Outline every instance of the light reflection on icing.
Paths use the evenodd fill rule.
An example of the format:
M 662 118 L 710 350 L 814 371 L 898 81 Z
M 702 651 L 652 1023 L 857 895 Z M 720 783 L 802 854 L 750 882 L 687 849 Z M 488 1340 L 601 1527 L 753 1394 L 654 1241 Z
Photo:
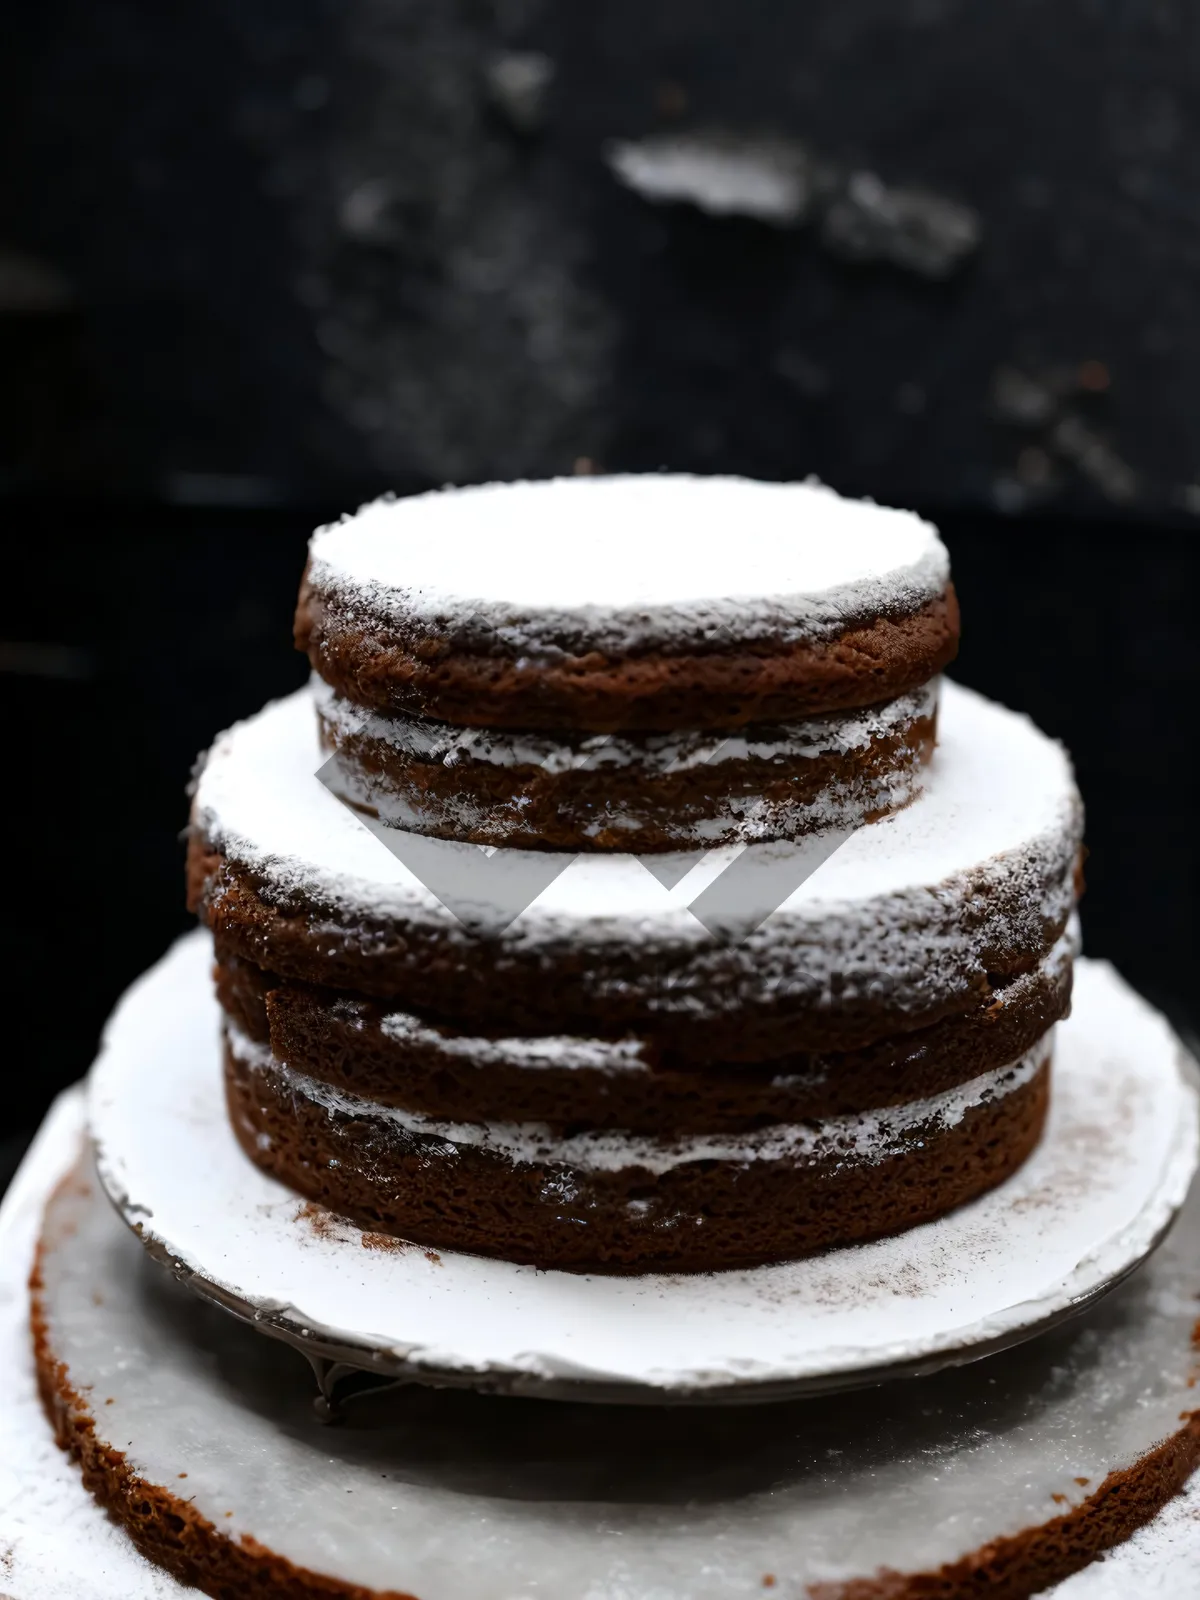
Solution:
M 737 478 L 651 474 L 486 485 L 401 499 L 386 497 L 313 534 L 309 575 L 314 587 L 346 614 L 497 639 L 507 651 L 532 655 L 574 640 L 617 652 L 696 636 L 741 640 L 825 637 L 844 629 L 847 622 L 913 610 L 942 593 L 950 563 L 935 529 L 913 514 L 845 498 L 814 482 L 776 485 Z

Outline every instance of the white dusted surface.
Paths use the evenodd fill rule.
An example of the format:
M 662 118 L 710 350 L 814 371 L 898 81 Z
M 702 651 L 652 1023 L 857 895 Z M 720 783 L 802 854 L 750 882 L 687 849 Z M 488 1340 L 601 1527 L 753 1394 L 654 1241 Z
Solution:
M 79 1472 L 55 1443 L 37 1395 L 30 1344 L 27 1282 L 47 1196 L 76 1158 L 83 1144 L 84 1096 L 79 1086 L 57 1100 L 0 1206 L 0 1596 L 14 1600 L 167 1600 L 194 1593 L 143 1561 L 119 1526 L 112 1524 L 83 1488 Z
M 413 1388 L 359 1400 L 341 1428 L 323 1429 L 311 1412 L 311 1379 L 300 1356 L 192 1298 L 138 1249 L 94 1184 L 75 1179 L 50 1210 L 44 1273 L 51 1347 L 95 1406 L 101 1436 L 118 1442 L 135 1473 L 184 1497 L 228 1538 L 252 1537 L 296 1566 L 353 1584 L 437 1600 L 512 1600 L 538 1594 L 561 1600 L 739 1600 L 762 1594 L 766 1575 L 791 1600 L 819 1581 L 927 1571 L 1056 1519 L 1177 1430 L 1195 1398 L 1193 1328 L 1200 1263 L 1198 1206 L 1146 1270 L 1083 1318 L 1022 1349 L 967 1368 L 846 1396 L 769 1406 L 664 1410 L 570 1405 Z
M 608 1277 L 549 1272 L 445 1251 L 434 1261 L 422 1249 L 363 1249 L 360 1230 L 341 1222 L 314 1228 L 310 1208 L 244 1158 L 226 1121 L 218 1047 L 219 1011 L 210 989 L 208 939 L 199 933 L 182 941 L 126 995 L 109 1027 L 91 1082 L 90 1115 L 102 1181 L 150 1246 L 292 1330 L 312 1330 L 342 1344 L 377 1349 L 413 1370 L 532 1392 L 549 1382 L 656 1391 L 713 1392 L 744 1384 L 778 1385 L 918 1360 L 1017 1335 L 1105 1285 L 1143 1257 L 1181 1202 L 1196 1164 L 1195 1096 L 1182 1079 L 1180 1047 L 1167 1025 L 1103 963 L 1079 963 L 1073 1016 L 1058 1028 L 1052 1108 L 1045 1139 L 1026 1166 L 999 1190 L 937 1222 L 888 1240 L 799 1262 L 715 1274 Z
M 949 557 L 934 528 L 913 514 L 841 497 L 819 483 L 766 483 L 741 478 L 646 474 L 489 484 L 398 499 L 386 496 L 314 534 L 310 545 L 313 586 L 368 617 L 479 632 L 488 626 L 517 653 L 568 637 L 619 651 L 727 628 L 740 639 L 823 637 L 853 622 L 916 608 L 941 594 L 949 577 Z

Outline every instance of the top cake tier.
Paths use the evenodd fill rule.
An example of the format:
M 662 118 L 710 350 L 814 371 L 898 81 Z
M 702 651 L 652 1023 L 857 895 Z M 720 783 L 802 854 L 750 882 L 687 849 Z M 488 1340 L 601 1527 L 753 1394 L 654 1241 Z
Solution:
M 933 528 L 914 515 L 842 498 L 818 484 L 764 484 L 741 479 L 651 475 L 496 485 L 377 501 L 314 535 L 297 615 L 297 643 L 335 694 L 370 711 L 413 715 L 459 726 L 583 731 L 717 729 L 796 719 L 887 702 L 927 684 L 956 654 L 959 618 L 945 549 Z

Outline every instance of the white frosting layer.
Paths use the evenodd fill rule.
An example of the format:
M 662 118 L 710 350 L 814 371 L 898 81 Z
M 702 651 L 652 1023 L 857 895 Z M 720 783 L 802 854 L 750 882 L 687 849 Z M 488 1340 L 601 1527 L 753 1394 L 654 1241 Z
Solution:
M 787 983 L 821 989 L 835 981 L 842 996 L 879 995 L 881 982 L 897 1007 L 920 1007 L 928 997 L 961 993 L 964 971 L 1003 944 L 1038 948 L 1047 922 L 1064 923 L 1074 901 L 1073 868 L 1081 830 L 1081 808 L 1065 753 L 1027 720 L 949 682 L 943 685 L 939 741 L 921 796 L 904 810 L 851 834 L 736 948 L 716 940 L 690 908 L 734 864 L 736 875 L 789 885 L 806 859 L 806 843 L 755 845 L 696 851 L 689 871 L 669 889 L 637 857 L 613 853 L 541 858 L 555 876 L 502 932 L 487 935 L 488 951 L 551 957 L 564 943 L 596 954 L 596 997 L 604 998 L 604 952 L 636 947 L 648 962 L 659 951 L 670 966 L 649 978 L 651 1007 L 706 1015 Z M 421 929 L 466 947 L 479 941 L 362 818 L 333 796 L 314 774 L 322 763 L 309 694 L 302 690 L 219 738 L 197 783 L 194 816 L 203 833 L 235 864 L 255 872 L 268 899 L 310 901 L 331 942 L 372 947 L 383 924 L 415 937 Z M 493 879 L 528 873 L 530 852 L 501 850 L 423 839 L 422 878 L 434 882 L 434 869 L 478 887 L 480 906 L 494 905 Z M 740 966 L 741 986 L 733 993 L 728 974 Z
M 729 731 L 709 730 L 647 734 L 637 738 L 596 733 L 571 741 L 534 732 L 481 728 L 461 728 L 397 713 L 379 714 L 342 697 L 316 676 L 309 683 L 319 715 L 337 738 L 366 738 L 421 761 L 452 767 L 469 762 L 504 767 L 529 765 L 553 775 L 574 770 L 634 766 L 650 774 L 665 774 L 702 766 L 717 770 L 723 762 L 748 760 L 771 762 L 861 752 L 878 740 L 896 735 L 916 719 L 932 716 L 937 710 L 939 679 L 882 705 L 771 727 Z
M 512 1164 L 565 1166 L 580 1172 L 614 1172 L 634 1168 L 658 1174 L 695 1161 L 716 1161 L 739 1164 L 778 1162 L 842 1165 L 880 1162 L 901 1154 L 923 1138 L 956 1127 L 969 1111 L 1008 1096 L 1029 1082 L 1049 1056 L 1051 1039 L 1048 1035 L 1019 1060 L 933 1097 L 886 1109 L 795 1124 L 774 1124 L 747 1134 L 693 1134 L 671 1140 L 601 1129 L 565 1136 L 543 1123 L 469 1123 L 445 1121 L 399 1108 L 387 1107 L 348 1093 L 278 1061 L 269 1048 L 249 1039 L 229 1022 L 225 1033 L 235 1059 L 253 1071 L 274 1074 L 290 1098 L 317 1106 L 332 1118 L 355 1119 L 400 1140 L 419 1141 L 424 1155 L 454 1157 L 460 1147 L 474 1148 Z
M 490 485 L 373 502 L 339 523 L 318 530 L 311 541 L 311 580 L 320 593 L 394 623 L 495 634 L 509 650 L 537 652 L 539 645 L 585 639 L 593 648 L 622 650 L 713 632 L 712 646 L 735 639 L 820 637 L 843 630 L 848 621 L 915 609 L 943 591 L 948 578 L 948 557 L 935 529 L 912 514 L 844 498 L 814 482 L 790 484 L 664 475 L 577 478 Z
M 638 829 L 656 826 L 673 852 L 801 839 L 838 830 L 851 830 L 910 803 L 922 788 L 923 768 L 910 756 L 904 766 L 854 782 L 834 782 L 807 801 L 752 795 L 730 800 L 721 815 L 696 817 L 666 816 L 630 804 L 598 806 L 581 832 L 589 840 L 617 838 L 631 848 L 638 844 Z M 508 802 L 483 804 L 460 794 L 444 800 L 424 793 L 418 809 L 407 786 L 356 769 L 351 761 L 335 757 L 336 769 L 329 777 L 330 787 L 349 803 L 363 808 L 387 828 L 503 846 L 525 847 L 529 826 L 520 792 Z

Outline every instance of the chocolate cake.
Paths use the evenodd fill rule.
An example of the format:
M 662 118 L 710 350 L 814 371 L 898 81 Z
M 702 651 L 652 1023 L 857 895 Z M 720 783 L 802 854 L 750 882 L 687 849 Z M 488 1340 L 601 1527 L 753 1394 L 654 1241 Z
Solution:
M 959 630 L 945 549 L 925 522 L 820 488 L 658 476 L 486 487 L 374 504 L 313 537 L 295 625 L 312 681 L 219 737 L 196 773 L 188 850 L 189 902 L 207 928 L 180 942 L 118 1007 L 90 1082 L 91 1150 L 50 1195 L 30 1286 L 34 1367 L 44 1409 L 89 1489 L 157 1568 L 216 1597 L 568 1594 L 727 1595 L 777 1587 L 825 1600 L 991 1595 L 1026 1600 L 1126 1539 L 1182 1487 L 1200 1455 L 1192 1294 L 1198 1201 L 1152 1268 L 1109 1294 L 1165 1237 L 1197 1169 L 1195 1106 L 1170 1029 L 1101 962 L 1078 965 L 1082 813 L 1067 755 L 1027 720 L 943 679 Z M 324 1416 L 356 1403 L 331 1445 L 316 1440 L 304 1363 Z
M 297 640 L 314 667 L 313 685 L 220 738 L 197 780 L 189 854 L 190 902 L 214 932 L 231 1124 L 249 1158 L 305 1196 L 384 1234 L 541 1266 L 600 1271 L 707 1270 L 785 1259 L 928 1222 L 1009 1177 L 1037 1144 L 1049 1095 L 1053 1026 L 1068 1008 L 1082 820 L 1067 758 L 1023 719 L 938 680 L 958 641 L 946 552 L 927 523 L 816 487 L 661 476 L 496 486 L 377 503 L 314 536 L 297 615 Z

